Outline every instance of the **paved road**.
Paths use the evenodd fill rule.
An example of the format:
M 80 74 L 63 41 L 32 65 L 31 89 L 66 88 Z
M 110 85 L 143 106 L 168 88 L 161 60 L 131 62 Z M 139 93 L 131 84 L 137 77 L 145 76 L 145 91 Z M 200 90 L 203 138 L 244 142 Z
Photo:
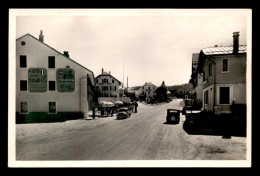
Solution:
M 69 130 L 65 128 L 55 128 L 41 135 L 25 138 L 21 140 L 17 136 L 17 159 L 20 160 L 170 160 L 211 159 L 245 159 L 245 153 L 246 149 L 245 142 L 245 138 L 233 138 L 229 140 L 222 139 L 220 136 L 204 136 L 188 135 L 183 129 L 184 116 L 181 116 L 180 124 L 166 124 L 166 108 L 181 108 L 181 99 L 176 99 L 169 103 L 154 106 L 146 105 L 139 103 L 138 113 L 131 116 L 131 118 L 122 120 L 116 120 L 116 117 L 108 117 L 110 120 L 98 119 L 89 121 L 85 120 L 78 120 L 79 124 L 79 128 L 73 128 Z M 91 123 L 96 121 L 103 122 L 98 125 L 84 127 L 84 123 Z M 59 131 L 58 136 L 56 131 Z

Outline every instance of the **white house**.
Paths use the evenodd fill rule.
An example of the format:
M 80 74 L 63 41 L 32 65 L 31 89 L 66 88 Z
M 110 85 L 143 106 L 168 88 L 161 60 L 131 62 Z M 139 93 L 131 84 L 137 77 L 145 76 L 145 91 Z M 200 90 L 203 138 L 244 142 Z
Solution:
M 104 71 L 103 67 L 102 69 L 102 73 L 95 78 L 96 86 L 99 87 L 100 90 L 102 94 L 102 97 L 119 97 L 119 88 L 121 84 L 121 82 L 113 76 L 112 77 L 111 72 L 108 73 Z
M 17 122 L 45 121 L 50 118 L 55 121 L 55 119 L 60 119 L 77 118 L 85 116 L 88 114 L 88 110 L 91 106 L 93 102 L 93 93 L 91 91 L 95 84 L 93 72 L 76 62 L 70 58 L 68 52 L 61 53 L 48 45 L 44 41 L 44 37 L 41 32 L 38 39 L 30 34 L 26 34 L 16 40 L 16 114 Z
M 146 82 L 142 87 L 142 94 L 146 95 L 147 97 L 151 97 L 151 98 L 156 95 L 156 91 L 155 91 L 157 87 L 158 86 L 156 86 L 150 82 Z

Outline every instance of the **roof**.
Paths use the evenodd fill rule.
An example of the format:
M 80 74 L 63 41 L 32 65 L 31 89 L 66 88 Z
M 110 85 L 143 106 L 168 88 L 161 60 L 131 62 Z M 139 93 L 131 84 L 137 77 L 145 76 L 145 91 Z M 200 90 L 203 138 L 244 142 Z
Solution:
M 143 85 L 145 86 L 153 86 L 158 87 L 156 86 L 150 82 L 148 82 Z
M 202 52 L 206 55 L 218 55 L 233 54 L 233 46 L 225 46 L 223 47 L 210 47 L 203 49 L 202 48 Z M 239 52 L 238 52 L 239 54 L 246 53 L 247 51 L 247 46 L 245 45 L 240 45 L 239 48 Z
M 116 80 L 121 84 L 121 82 L 113 76 L 110 74 L 106 72 L 102 72 L 104 73 L 99 74 L 95 79 L 101 76 L 110 76 L 114 78 Z
M 92 71 L 78 63 L 72 59 L 60 52 L 50 46 L 45 43 L 40 41 L 35 37 L 28 33 L 16 39 L 16 41 L 26 36 L 27 35 L 28 35 L 41 43 L 53 50 L 58 53 L 62 55 L 73 62 L 85 69 L 92 73 L 93 77 L 93 79 L 94 77 L 95 79 L 94 74 Z M 94 83 L 95 85 L 95 80 Z

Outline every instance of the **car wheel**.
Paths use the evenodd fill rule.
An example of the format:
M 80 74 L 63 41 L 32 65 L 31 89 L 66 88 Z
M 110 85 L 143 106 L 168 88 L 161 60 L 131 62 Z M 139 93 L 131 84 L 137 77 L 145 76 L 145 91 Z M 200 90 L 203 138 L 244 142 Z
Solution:
M 170 118 L 173 123 L 176 119 L 177 118 L 173 116 Z

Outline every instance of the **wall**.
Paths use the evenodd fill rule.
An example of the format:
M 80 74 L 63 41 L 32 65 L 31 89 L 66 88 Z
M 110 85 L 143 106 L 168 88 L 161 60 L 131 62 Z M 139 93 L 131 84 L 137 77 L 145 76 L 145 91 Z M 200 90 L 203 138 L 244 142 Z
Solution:
M 223 56 L 219 56 L 215 57 L 214 61 L 216 62 L 216 83 L 221 84 L 230 83 L 228 84 L 237 83 L 246 83 L 246 55 L 244 54 L 242 55 L 235 55 Z M 228 72 L 224 73 L 223 71 L 222 73 L 222 59 L 223 59 L 226 58 L 229 60 L 228 63 Z
M 199 75 L 198 74 L 197 81 L 198 79 L 198 83 L 195 89 L 196 91 L 196 96 L 197 94 L 196 99 L 197 99 L 202 101 L 203 99 L 203 84 L 202 86 L 203 82 L 203 76 Z
M 146 94 L 146 96 L 154 97 L 152 96 L 156 95 L 156 91 L 155 93 L 156 87 L 152 85 L 144 85 L 142 91 L 144 91 Z M 150 95 L 148 92 L 150 86 Z
M 81 93 L 80 92 L 80 78 L 85 77 L 89 74 L 93 78 L 92 73 L 49 47 L 43 44 L 34 38 L 29 35 L 25 35 L 24 37 L 20 38 L 16 41 L 16 89 L 16 111 L 20 113 L 20 101 L 28 101 L 28 107 L 29 112 L 48 112 L 49 105 L 48 104 L 49 101 L 56 101 L 56 111 L 58 112 L 81 111 L 80 104 Z M 47 91 L 43 93 L 33 93 L 29 92 L 27 85 L 27 91 L 20 91 L 20 80 L 28 80 L 28 69 L 32 67 L 33 68 L 38 67 L 47 69 Z M 56 72 L 58 68 L 66 68 L 66 66 L 70 66 L 75 72 L 75 90 L 72 92 L 58 92 L 57 89 Z M 27 55 L 27 68 L 20 68 L 20 55 Z M 55 56 L 55 68 L 48 68 L 48 56 Z M 56 86 L 55 91 L 49 91 L 48 81 L 56 81 Z M 22 46 L 20 41 L 25 41 L 26 45 Z
M 98 83 L 95 84 L 98 86 L 102 93 L 106 93 L 110 94 L 114 96 L 119 96 L 119 89 L 120 83 L 115 79 L 113 77 L 109 75 L 105 76 L 107 75 L 100 75 L 102 76 L 98 76 L 98 77 L 94 79 L 99 81 L 98 82 Z M 102 86 L 107 86 L 109 87 L 109 91 L 102 91 Z M 102 83 L 102 79 L 108 79 L 108 83 Z M 110 92 L 110 86 L 112 86 L 112 90 Z M 112 80 L 114 79 L 114 83 L 112 83 Z M 116 91 L 114 88 L 116 85 Z
M 213 91 L 215 87 L 215 94 L 212 94 L 215 96 L 215 105 L 221 106 L 221 108 L 222 112 L 226 113 L 230 113 L 231 112 L 231 108 L 232 100 L 235 99 L 237 104 L 246 104 L 246 57 L 245 53 L 240 55 L 234 55 L 214 56 L 209 59 L 213 60 L 216 64 L 212 64 L 212 76 L 208 78 L 208 64 L 211 62 L 207 59 L 206 59 L 204 67 L 206 81 L 202 83 L 203 91 L 207 90 L 212 87 Z M 230 88 L 230 103 L 227 105 L 220 105 L 219 102 L 219 87 L 221 87 L 222 86 L 229 86 Z M 223 73 L 222 68 L 223 59 L 228 59 L 228 71 Z M 214 104 L 210 103 L 209 105 L 205 105 L 204 108 L 207 110 L 212 110 L 214 105 Z M 214 102 L 214 99 L 210 98 L 210 102 Z

